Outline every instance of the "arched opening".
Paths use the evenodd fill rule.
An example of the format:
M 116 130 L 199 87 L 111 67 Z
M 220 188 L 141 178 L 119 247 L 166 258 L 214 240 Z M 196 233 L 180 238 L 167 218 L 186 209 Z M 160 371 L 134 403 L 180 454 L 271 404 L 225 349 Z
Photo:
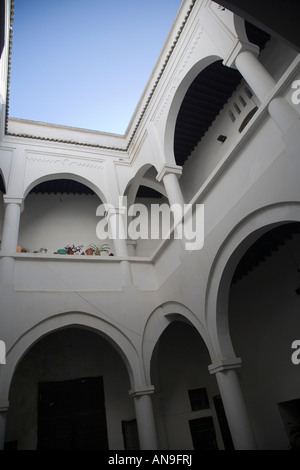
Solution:
M 4 181 L 1 169 L 0 172 L 0 191 L 2 194 L 2 195 L 6 193 L 6 190 Z
M 156 179 L 157 171 L 155 167 L 149 164 L 141 167 L 137 172 L 134 177 L 128 183 L 124 192 L 124 196 L 128 197 L 128 204 L 133 204 L 136 198 L 143 199 L 157 199 L 161 198 L 164 194 L 164 188 L 162 184 L 158 183 Z
M 292 441 L 292 434 L 296 426 L 300 427 L 300 403 L 299 370 L 292 360 L 292 345 L 295 340 L 299 340 L 300 324 L 299 310 L 300 266 L 300 224 L 295 222 L 282 224 L 271 228 L 256 240 L 241 258 L 232 278 L 229 297 L 229 331 L 235 354 L 243 360 L 240 375 L 241 385 L 252 426 L 259 449 L 266 450 L 276 450 L 287 449 L 297 441 Z
M 107 242 L 113 252 L 113 244 L 108 240 L 99 240 L 96 233 L 96 228 L 100 218 L 96 216 L 97 207 L 103 202 L 92 188 L 71 178 L 66 177 L 59 179 L 53 179 L 41 182 L 30 189 L 25 200 L 25 208 L 21 216 L 19 236 L 19 245 L 28 252 L 37 252 L 46 248 L 48 255 L 66 250 L 69 245 L 77 248 L 76 254 L 83 254 L 90 244 L 99 245 Z
M 175 160 L 177 165 L 185 167 L 180 180 L 183 193 L 187 201 L 191 200 L 195 194 L 213 172 L 226 153 L 249 123 L 257 110 L 257 103 L 253 94 L 246 84 L 238 70 L 224 65 L 220 57 L 208 57 L 201 63 L 197 64 L 197 74 L 187 88 L 178 108 L 174 128 L 174 136 L 172 140 Z M 246 28 L 247 34 L 252 43 L 263 49 L 270 36 L 247 23 Z
M 205 450 L 232 449 L 232 442 L 223 406 L 215 376 L 209 374 L 208 367 L 211 361 L 207 347 L 197 331 L 189 322 L 178 314 L 162 333 L 154 349 L 151 364 L 151 379 L 156 391 L 153 398 L 153 404 L 157 421 L 157 429 L 161 449 L 188 450 Z
M 190 201 L 199 189 L 211 175 L 238 134 L 238 130 L 245 117 L 254 106 L 253 98 L 248 98 L 242 83 L 242 77 L 238 70 L 224 66 L 219 57 L 211 57 L 209 62 L 195 77 L 186 91 L 177 114 L 172 143 L 174 151 L 174 155 L 176 164 L 183 167 L 183 171 L 180 181 L 182 191 L 186 201 Z M 239 102 L 243 99 L 243 105 Z
M 93 331 L 73 326 L 53 332 L 42 338 L 29 349 L 17 366 L 11 384 L 9 398 L 10 406 L 7 417 L 6 436 L 6 447 L 29 450 L 38 449 L 127 449 L 122 432 L 122 424 L 136 420 L 133 402 L 129 396 L 130 382 L 127 369 L 121 357 L 113 346 L 103 337 Z
M 224 66 L 220 60 L 212 63 L 199 73 L 190 86 L 185 95 L 178 114 L 176 122 L 174 142 L 174 151 L 176 163 L 182 166 L 193 150 L 205 134 L 240 82 L 242 77 L 238 71 Z
M 156 181 L 157 171 L 153 165 L 145 165 L 138 171 L 133 179 L 127 185 L 124 195 L 127 199 L 127 207 L 132 209 L 132 214 L 128 216 L 128 233 L 129 237 L 128 246 L 128 251 L 131 256 L 150 256 L 161 241 L 161 236 L 154 237 L 151 235 L 161 234 L 161 230 L 158 225 L 159 221 L 159 217 L 152 217 L 159 212 L 154 209 L 155 206 L 157 209 L 163 204 L 167 204 L 168 202 L 163 184 Z M 137 238 L 134 237 L 132 232 L 135 232 Z
M 216 60 L 201 71 L 192 82 L 185 95 L 178 114 L 176 122 L 174 144 L 174 152 L 177 165 L 183 165 L 195 147 L 201 140 L 241 81 L 242 77 L 239 72 L 235 69 L 224 66 L 221 60 Z M 248 22 L 245 22 L 245 31 L 249 41 L 258 46 L 262 51 L 270 37 L 268 34 Z M 238 97 L 239 103 L 235 106 L 242 105 Z M 242 107 L 247 103 L 243 102 Z M 241 21 L 237 17 L 236 20 Z

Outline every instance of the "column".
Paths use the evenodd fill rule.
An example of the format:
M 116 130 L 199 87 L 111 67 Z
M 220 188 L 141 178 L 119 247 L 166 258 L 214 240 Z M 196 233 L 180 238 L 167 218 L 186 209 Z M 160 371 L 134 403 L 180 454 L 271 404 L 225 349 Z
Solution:
M 266 97 L 272 90 L 275 87 L 276 83 L 270 74 L 266 70 L 254 54 L 250 51 L 245 50 L 237 55 L 235 62 L 236 67 L 240 72 L 247 82 L 255 94 L 262 103 Z
M 125 227 L 125 222 L 124 220 L 127 216 L 126 212 L 126 208 L 120 208 L 110 207 L 108 211 L 108 218 L 109 228 L 114 244 L 115 252 L 116 256 L 124 257 L 128 257 L 127 240 L 127 230 Z M 128 286 L 133 285 L 133 280 L 130 262 L 127 260 L 125 260 L 120 262 L 121 273 L 122 271 L 123 286 Z
M 282 132 L 285 133 L 296 121 L 300 119 L 300 117 L 296 110 L 293 107 L 284 97 L 275 97 L 270 103 L 268 107 L 269 114 Z
M 2 236 L 1 250 L 7 252 L 16 252 L 16 248 L 18 243 L 19 230 L 20 218 L 23 201 L 23 199 L 19 198 L 8 197 L 4 196 L 4 202 L 6 205 L 4 223 L 3 227 Z
M 135 257 L 136 255 L 136 247 L 137 243 L 136 240 L 127 239 L 127 245 L 128 255 L 131 257 Z
M 211 374 L 216 374 L 216 377 L 223 403 L 235 449 L 236 450 L 256 450 L 257 447 L 250 423 L 246 407 L 240 386 L 237 374 L 235 369 L 241 365 L 238 359 L 236 363 L 232 362 L 227 366 L 225 362 L 209 366 L 209 370 Z
M 183 226 L 182 222 L 182 218 L 184 214 L 184 200 L 180 185 L 178 180 L 178 176 L 182 174 L 182 168 L 178 166 L 170 166 L 164 165 L 157 177 L 158 182 L 164 181 L 163 182 L 169 202 L 170 207 L 173 206 L 174 225 L 175 225 L 174 235 L 175 239 L 179 239 L 183 250 L 185 247 L 185 243 L 184 236 L 182 228 Z
M 4 448 L 5 439 L 6 425 L 6 420 L 7 412 L 9 407 L 9 403 L 7 402 L 2 402 L 4 403 L 0 403 L 0 450 L 3 450 Z
M 139 437 L 140 447 L 141 450 L 157 450 L 158 446 L 156 429 L 154 417 L 152 404 L 151 395 L 154 391 L 154 387 L 151 386 L 143 389 L 136 389 L 129 392 L 130 396 L 133 397 L 134 401 L 137 423 Z
M 166 191 L 170 206 L 171 205 L 178 204 L 182 207 L 184 207 L 184 199 L 182 193 L 181 188 L 178 181 L 178 176 L 182 175 L 182 168 L 178 166 L 173 166 L 175 167 L 164 165 L 162 169 L 158 175 L 157 174 L 157 179 L 160 183 L 162 180 Z
M 16 253 L 17 244 L 18 244 L 19 231 L 20 217 L 23 200 L 19 198 L 8 197 L 4 196 L 4 201 L 6 205 L 4 221 L 2 234 L 1 251 L 8 253 Z M 13 281 L 14 263 L 14 258 L 9 256 L 1 257 L 0 264 L 0 279 L 2 285 L 12 285 Z
M 276 83 L 272 77 L 251 51 L 245 50 L 238 54 L 235 60 L 235 65 L 260 101 L 262 102 L 266 99 L 268 94 L 274 89 Z M 282 97 L 275 97 L 270 103 L 268 109 L 270 115 L 276 124 L 283 133 L 299 118 L 297 111 Z
M 108 211 L 108 218 L 109 228 L 111 236 L 114 241 L 115 252 L 116 256 L 128 257 L 127 244 L 127 238 L 124 221 L 125 209 L 123 208 L 114 208 L 110 207 Z

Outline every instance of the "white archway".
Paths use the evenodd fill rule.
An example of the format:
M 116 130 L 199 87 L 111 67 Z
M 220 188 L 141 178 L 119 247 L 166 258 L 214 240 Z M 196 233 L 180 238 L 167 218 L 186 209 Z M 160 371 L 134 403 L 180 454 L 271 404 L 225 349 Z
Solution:
M 142 356 L 145 378 L 146 376 L 147 383 L 151 384 L 151 361 L 155 347 L 164 330 L 174 321 L 182 321 L 194 327 L 204 342 L 209 352 L 211 352 L 211 346 L 203 324 L 199 320 L 193 312 L 181 303 L 169 301 L 161 305 L 154 310 L 149 317 L 144 330 L 142 349 Z
M 228 300 L 231 281 L 235 270 L 240 260 L 249 247 L 261 236 L 272 228 L 287 223 L 300 221 L 300 203 L 292 201 L 263 207 L 251 214 L 234 227 L 217 253 L 211 268 L 206 293 L 206 318 L 211 342 L 213 349 L 213 362 L 225 360 L 235 360 L 235 355 L 230 336 L 228 321 Z
M 80 175 L 74 173 L 65 173 L 53 173 L 38 177 L 38 178 L 31 181 L 24 190 L 24 200 L 26 197 L 34 187 L 44 182 L 54 180 L 67 179 L 75 181 L 84 185 L 91 189 L 99 198 L 103 203 L 107 202 L 107 199 L 103 191 L 92 182 L 86 178 Z
M 149 180 L 145 178 L 145 174 L 152 168 L 157 172 L 156 167 L 152 164 L 144 164 L 136 171 L 132 179 L 128 182 L 123 194 L 123 196 L 127 195 L 128 201 L 128 206 L 134 203 L 138 190 L 141 185 L 147 186 L 158 191 L 163 190 L 158 182 Z
M 215 55 L 210 55 L 198 61 L 194 66 L 190 68 L 176 88 L 175 93 L 169 108 L 164 130 L 163 141 L 163 147 L 165 159 L 168 165 L 176 165 L 173 147 L 175 132 L 176 120 L 184 97 L 190 86 L 194 80 L 203 70 L 214 62 L 223 59 L 219 56 Z
M 120 355 L 126 366 L 132 388 L 137 387 L 144 383 L 142 371 L 136 348 L 128 338 L 116 327 L 99 317 L 89 313 L 75 312 L 67 312 L 54 315 L 43 321 L 38 323 L 23 333 L 7 351 L 6 364 L 5 368 L 1 368 L 0 393 L 1 400 L 8 400 L 10 387 L 13 376 L 17 366 L 21 360 L 31 347 L 41 339 L 46 336 L 59 330 L 76 326 L 90 330 L 100 335 L 108 341 Z

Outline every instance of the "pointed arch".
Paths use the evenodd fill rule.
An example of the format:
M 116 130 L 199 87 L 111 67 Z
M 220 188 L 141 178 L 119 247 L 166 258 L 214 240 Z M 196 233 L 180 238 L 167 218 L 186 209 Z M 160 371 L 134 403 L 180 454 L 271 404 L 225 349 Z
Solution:
M 180 83 L 177 87 L 169 109 L 166 121 L 163 140 L 163 148 L 166 161 L 169 165 L 176 165 L 174 150 L 174 142 L 176 122 L 181 105 L 186 94 L 190 86 L 196 77 L 207 67 L 213 63 L 221 59 L 221 57 L 216 55 L 211 55 L 200 60 L 191 68 L 189 70 L 182 79 Z
M 146 164 L 139 168 L 139 169 L 128 183 L 124 191 L 123 195 L 127 195 L 128 201 L 128 206 L 132 205 L 136 198 L 140 186 L 144 186 L 148 188 L 152 189 L 160 193 L 165 196 L 166 194 L 163 185 L 154 179 L 146 176 L 147 172 L 153 170 L 157 175 L 157 170 L 155 166 L 151 164 Z
M 150 374 L 150 365 L 154 349 L 163 331 L 174 321 L 182 321 L 194 327 L 204 341 L 204 342 L 210 353 L 211 349 L 209 339 L 204 326 L 190 309 L 181 303 L 173 301 L 169 301 L 159 306 L 153 311 L 149 317 L 144 330 L 142 349 L 142 356 L 146 379 L 150 385 L 151 381 Z
M 66 179 L 75 181 L 84 185 L 91 189 L 99 198 L 103 203 L 107 202 L 107 199 L 103 191 L 93 183 L 93 182 L 82 176 L 74 173 L 70 173 L 53 173 L 42 176 L 32 180 L 27 186 L 24 190 L 24 199 L 28 195 L 33 188 L 41 183 L 53 180 L 57 180 Z
M 206 294 L 206 319 L 213 349 L 213 362 L 217 362 L 221 360 L 229 360 L 235 358 L 235 354 L 231 340 L 228 321 L 228 301 L 231 281 L 236 268 L 239 262 L 249 247 L 265 233 L 276 227 L 287 223 L 300 221 L 300 203 L 292 201 L 266 206 L 252 213 L 240 222 L 230 233 L 220 248 L 215 258 L 210 271 Z
M 138 384 L 143 383 L 143 378 L 137 351 L 134 345 L 124 334 L 121 330 L 107 321 L 91 313 L 79 312 L 66 312 L 54 315 L 36 324 L 22 334 L 7 351 L 6 362 L 6 367 L 1 369 L 0 394 L 1 398 L 8 400 L 10 385 L 17 366 L 21 360 L 34 344 L 44 337 L 59 330 L 71 327 L 78 327 L 90 330 L 98 334 L 108 341 L 120 355 L 127 369 L 132 389 Z

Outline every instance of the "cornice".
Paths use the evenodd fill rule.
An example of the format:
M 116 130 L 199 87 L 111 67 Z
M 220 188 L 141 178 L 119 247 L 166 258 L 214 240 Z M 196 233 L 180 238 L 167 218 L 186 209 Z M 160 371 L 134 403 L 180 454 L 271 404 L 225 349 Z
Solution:
M 14 133 L 6 131 L 6 135 L 12 137 L 24 138 L 29 139 L 37 140 L 41 141 L 45 141 L 53 143 L 65 144 L 76 145 L 83 147 L 98 148 L 100 148 L 104 150 L 110 150 L 123 152 L 127 152 L 128 148 L 124 148 L 111 146 L 106 146 L 98 144 L 93 144 L 81 142 L 73 140 L 56 139 L 54 138 L 38 136 L 28 134 L 18 133 Z
M 159 72 L 137 121 L 126 146 L 127 147 L 113 147 L 86 143 L 70 140 L 56 139 L 25 134 L 11 133 L 8 130 L 9 107 L 11 72 L 11 62 L 13 38 L 13 31 L 12 27 L 14 20 L 14 11 L 15 7 L 14 4 L 15 0 L 11 0 L 10 23 L 9 50 L 7 84 L 7 99 L 5 119 L 5 134 L 9 136 L 51 142 L 89 147 L 123 152 L 127 152 L 131 145 L 141 123 L 145 115 L 149 105 L 164 72 L 176 46 L 197 0 L 192 0 L 182 23 L 181 24 L 173 42 L 168 52 L 161 68 Z
M 10 90 L 11 72 L 11 58 L 12 54 L 13 34 L 13 30 L 12 28 L 14 20 L 14 12 L 15 8 L 14 3 L 15 0 L 11 0 L 10 13 L 10 24 L 9 37 L 8 58 L 8 62 L 7 83 L 6 103 L 5 118 L 5 133 L 7 134 L 9 107 Z

